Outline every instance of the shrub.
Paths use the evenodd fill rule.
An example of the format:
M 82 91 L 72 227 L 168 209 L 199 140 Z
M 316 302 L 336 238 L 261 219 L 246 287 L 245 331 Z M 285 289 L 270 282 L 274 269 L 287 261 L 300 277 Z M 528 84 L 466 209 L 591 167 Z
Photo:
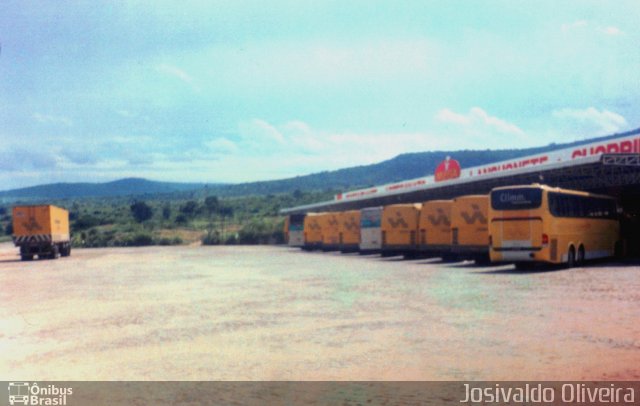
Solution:
M 203 245 L 217 245 L 221 243 L 220 237 L 218 232 L 210 230 L 202 237 L 201 241 Z
M 144 202 L 134 202 L 130 207 L 133 216 L 136 221 L 140 223 L 150 219 L 153 215 L 153 209 L 148 205 Z
M 93 216 L 89 215 L 83 215 L 78 218 L 73 225 L 73 228 L 78 230 L 82 230 L 91 228 L 96 226 L 100 224 L 100 220 L 97 218 Z
M 183 243 L 183 240 L 179 237 L 177 236 L 172 238 L 166 237 L 161 238 L 158 242 L 158 245 L 165 246 L 175 245 L 179 245 Z
M 148 234 L 142 233 L 133 236 L 129 242 L 131 246 L 149 246 L 154 244 L 154 241 L 152 236 Z
M 187 218 L 184 214 L 178 214 L 180 215 L 176 216 L 175 222 L 178 224 L 183 224 L 187 223 L 188 219 Z

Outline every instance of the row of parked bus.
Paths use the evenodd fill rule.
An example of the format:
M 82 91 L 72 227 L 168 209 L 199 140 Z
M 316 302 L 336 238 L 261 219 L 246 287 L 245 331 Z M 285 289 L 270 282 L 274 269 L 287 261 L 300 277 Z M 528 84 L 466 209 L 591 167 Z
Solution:
M 444 260 L 474 260 L 479 263 L 515 263 L 519 269 L 538 262 L 554 264 L 580 265 L 586 260 L 616 255 L 622 249 L 616 199 L 606 196 L 534 184 L 494 188 L 488 195 L 474 195 L 462 196 L 449 200 L 435 200 L 410 204 L 394 204 L 382 207 L 370 207 L 357 210 L 289 215 L 285 223 L 285 233 L 289 245 L 309 250 L 315 250 L 369 253 L 379 253 L 383 256 L 403 255 L 407 257 L 440 257 Z

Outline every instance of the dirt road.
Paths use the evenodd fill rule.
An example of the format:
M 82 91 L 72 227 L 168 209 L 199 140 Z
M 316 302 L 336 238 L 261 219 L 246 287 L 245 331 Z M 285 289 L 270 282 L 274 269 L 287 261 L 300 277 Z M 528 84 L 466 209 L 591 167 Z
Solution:
M 519 380 L 640 379 L 640 266 L 625 264 L 548 272 L 518 273 L 507 267 L 477 267 L 466 263 L 444 264 L 430 260 L 403 261 L 332 253 L 306 253 L 284 247 L 165 247 L 74 250 L 70 258 L 20 263 L 15 248 L 0 244 L 0 369 L 3 380 Z

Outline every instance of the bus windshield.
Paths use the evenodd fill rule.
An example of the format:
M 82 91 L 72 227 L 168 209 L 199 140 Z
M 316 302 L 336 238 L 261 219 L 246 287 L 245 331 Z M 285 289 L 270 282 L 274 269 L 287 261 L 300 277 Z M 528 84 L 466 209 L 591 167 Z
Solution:
M 491 205 L 494 210 L 518 210 L 540 208 L 542 201 L 542 189 L 536 188 L 513 188 L 515 189 L 494 190 L 491 194 Z
M 361 215 L 361 228 L 373 228 L 381 226 L 381 220 L 382 210 L 362 210 Z

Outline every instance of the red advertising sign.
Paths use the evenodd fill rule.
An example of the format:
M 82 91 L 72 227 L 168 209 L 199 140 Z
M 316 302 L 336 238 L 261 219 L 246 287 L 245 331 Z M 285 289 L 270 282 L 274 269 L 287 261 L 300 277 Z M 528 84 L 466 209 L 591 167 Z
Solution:
M 437 182 L 445 180 L 459 178 L 461 173 L 461 170 L 459 162 L 449 158 L 451 157 L 446 157 L 446 159 L 438 165 L 435 171 L 435 181 Z

